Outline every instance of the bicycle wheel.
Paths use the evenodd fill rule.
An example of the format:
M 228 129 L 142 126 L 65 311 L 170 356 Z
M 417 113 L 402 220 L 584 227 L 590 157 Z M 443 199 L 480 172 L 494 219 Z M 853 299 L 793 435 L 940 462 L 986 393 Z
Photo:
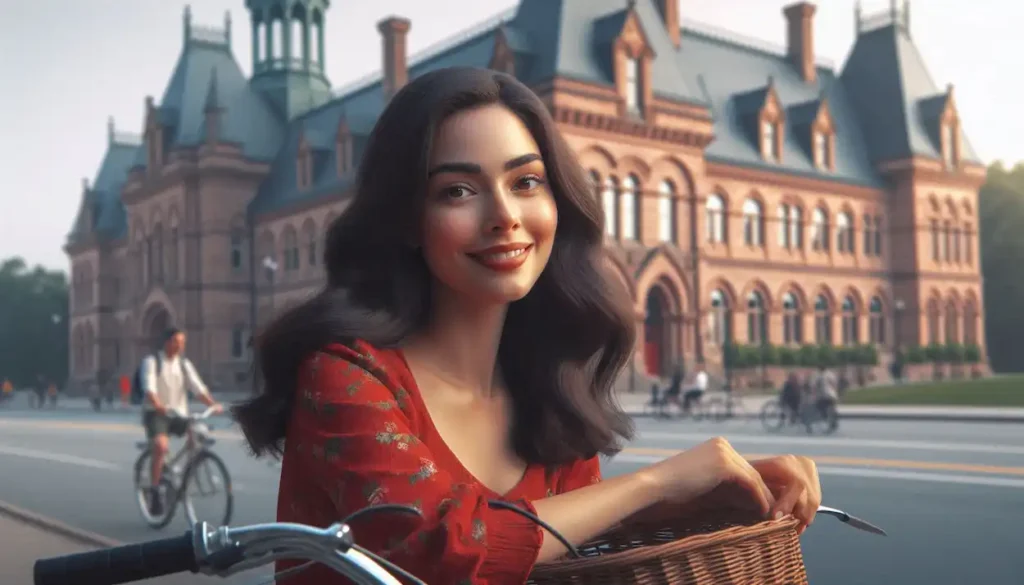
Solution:
M 161 529 L 167 526 L 173 518 L 177 506 L 178 495 L 173 483 L 169 478 L 170 472 L 166 466 L 161 474 L 161 480 L 157 488 L 162 495 L 164 504 L 163 514 L 155 516 L 150 512 L 149 501 L 152 483 L 151 478 L 151 450 L 147 448 L 139 456 L 135 463 L 134 470 L 134 487 L 136 502 L 140 513 L 146 523 L 153 529 Z
M 715 422 L 722 422 L 731 417 L 725 400 L 721 398 L 713 398 L 702 402 L 703 415 Z
M 765 403 L 760 412 L 760 418 L 764 429 L 770 432 L 775 432 L 782 428 L 786 421 L 786 414 L 781 404 L 778 400 L 774 399 Z
M 233 493 L 230 475 L 224 462 L 213 452 L 202 449 L 190 463 L 184 474 L 182 485 L 182 498 L 187 520 L 191 526 L 202 520 L 218 525 L 226 525 L 230 523 L 233 510 Z M 215 504 L 219 503 L 223 506 L 219 511 L 207 512 L 205 504 L 206 499 Z M 202 511 L 197 511 L 197 503 Z M 204 503 L 199 505 L 200 497 Z

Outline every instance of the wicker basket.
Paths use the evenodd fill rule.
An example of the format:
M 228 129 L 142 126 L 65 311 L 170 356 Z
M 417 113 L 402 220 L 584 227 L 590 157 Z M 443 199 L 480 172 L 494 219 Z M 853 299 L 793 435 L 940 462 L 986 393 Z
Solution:
M 719 515 L 715 517 L 667 520 L 652 524 L 633 524 L 619 527 L 578 549 L 582 557 L 540 564 L 535 567 L 527 583 L 535 585 L 740 585 L 808 585 L 797 531 L 798 520 L 790 517 L 771 521 L 759 521 L 738 514 L 726 519 Z

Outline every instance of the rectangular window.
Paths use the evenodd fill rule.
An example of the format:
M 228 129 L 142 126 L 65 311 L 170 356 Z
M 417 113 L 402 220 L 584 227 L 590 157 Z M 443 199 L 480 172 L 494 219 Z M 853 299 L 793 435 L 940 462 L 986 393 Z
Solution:
M 626 92 L 626 102 L 627 110 L 632 113 L 639 113 L 641 109 L 641 97 L 642 85 L 640 81 L 640 60 L 627 57 L 625 64 Z
M 827 150 L 828 146 L 828 139 L 827 135 L 819 131 L 814 131 L 814 155 L 815 165 L 820 169 L 825 169 L 828 165 L 828 154 Z
M 776 133 L 776 123 L 771 121 L 765 121 L 762 125 L 762 152 L 764 157 L 773 160 L 778 160 L 778 155 Z

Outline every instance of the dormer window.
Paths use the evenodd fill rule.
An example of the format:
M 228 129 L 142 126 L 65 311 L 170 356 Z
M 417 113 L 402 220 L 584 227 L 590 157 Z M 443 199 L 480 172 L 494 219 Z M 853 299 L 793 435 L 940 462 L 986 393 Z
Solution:
M 300 189 L 306 189 L 312 184 L 312 158 L 310 148 L 308 143 L 304 137 L 300 140 L 296 162 L 296 169 L 297 187 Z
M 948 122 L 942 123 L 942 132 L 941 145 L 943 158 L 946 168 L 950 169 L 956 167 L 958 162 L 954 123 Z
M 642 103 L 642 85 L 640 79 L 640 60 L 636 58 L 628 57 L 625 64 L 626 102 L 627 112 L 634 114 L 640 114 Z
M 819 168 L 823 168 L 827 165 L 828 157 L 828 138 L 822 131 L 814 132 L 814 158 L 815 166 Z
M 780 148 L 779 123 L 774 120 L 764 120 L 761 125 L 761 144 L 762 156 L 766 159 L 773 161 L 779 161 L 781 157 L 780 154 Z

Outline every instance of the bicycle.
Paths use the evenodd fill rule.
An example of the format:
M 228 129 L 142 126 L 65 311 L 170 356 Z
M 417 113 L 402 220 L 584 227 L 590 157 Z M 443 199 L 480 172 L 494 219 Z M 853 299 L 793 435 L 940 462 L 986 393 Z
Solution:
M 825 435 L 834 433 L 838 427 L 838 412 L 834 404 L 828 406 L 824 411 L 815 404 L 806 404 L 802 400 L 799 408 L 795 413 L 789 406 L 783 405 L 780 398 L 773 398 L 764 404 L 759 414 L 762 425 L 766 431 L 775 432 L 787 425 L 803 424 L 808 434 L 813 434 L 817 431 Z
M 178 504 L 182 503 L 189 526 L 195 526 L 199 520 L 195 508 L 194 495 L 190 488 L 194 486 L 200 493 L 215 492 L 220 488 L 226 498 L 223 516 L 217 520 L 222 524 L 229 524 L 233 510 L 233 495 L 230 475 L 223 460 L 210 449 L 216 441 L 210 434 L 211 428 L 205 422 L 216 410 L 211 406 L 201 413 L 187 415 L 186 443 L 178 452 L 165 461 L 159 484 L 155 489 L 160 490 L 164 505 L 163 514 L 156 516 L 152 515 L 149 506 L 149 494 L 153 488 L 151 478 L 151 446 L 149 441 L 140 441 L 135 444 L 142 451 L 134 464 L 134 479 L 136 499 L 143 519 L 152 529 L 161 529 L 167 526 L 175 515 Z
M 707 417 L 715 422 L 722 422 L 729 419 L 738 418 L 745 421 L 748 417 L 748 412 L 742 397 L 731 390 L 723 390 L 705 401 L 704 408 Z
M 363 509 L 324 529 L 296 523 L 268 523 L 236 527 L 222 526 L 215 528 L 205 522 L 199 522 L 181 536 L 38 560 L 34 567 L 34 585 L 112 585 L 139 581 L 187 572 L 216 576 L 223 578 L 280 560 L 307 560 L 303 564 L 277 573 L 274 577 L 278 582 L 317 563 L 325 565 L 359 585 L 404 585 L 398 577 L 415 585 L 427 584 L 385 559 L 357 544 L 349 524 L 356 517 L 383 511 L 408 513 L 422 518 L 422 514 L 413 507 L 394 504 L 383 504 Z M 532 514 L 505 502 L 491 500 L 488 505 L 513 511 L 533 520 L 564 545 L 573 561 L 586 558 L 555 530 Z M 832 516 L 857 529 L 884 536 L 884 530 L 838 509 L 820 506 L 817 513 Z

